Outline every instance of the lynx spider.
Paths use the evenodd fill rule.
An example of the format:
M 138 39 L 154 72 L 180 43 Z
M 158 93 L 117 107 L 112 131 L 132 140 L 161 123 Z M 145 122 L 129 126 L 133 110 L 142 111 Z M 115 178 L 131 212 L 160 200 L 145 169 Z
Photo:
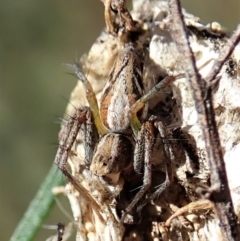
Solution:
M 111 26 L 113 26 L 113 23 L 110 16 L 110 8 L 114 9 L 112 8 L 114 7 L 110 6 L 113 1 L 109 0 L 105 0 L 105 17 L 108 28 L 108 30 L 112 33 L 116 33 L 113 31 L 115 31 L 113 27 L 111 30 Z M 134 119 L 135 117 L 132 119 L 134 123 L 130 123 L 130 127 L 131 126 L 134 133 L 135 140 L 137 145 L 138 138 L 137 137 L 140 132 L 142 127 L 143 127 L 145 123 L 143 120 L 145 119 L 140 119 L 143 123 L 139 125 L 138 121 L 138 117 L 137 119 Z M 103 122 L 101 117 L 97 120 L 100 120 L 100 122 L 96 122 L 96 120 L 97 119 L 93 118 L 95 120 L 95 124 L 97 127 L 99 134 L 101 136 L 99 139 L 101 143 L 102 137 L 103 136 L 109 134 L 108 129 L 106 133 L 105 130 L 104 125 L 98 124 Z M 133 116 L 131 114 L 131 110 L 135 115 L 139 109 L 137 108 L 140 108 L 141 110 L 142 105 L 146 104 L 148 100 L 147 97 L 145 101 L 144 100 L 144 96 L 139 99 L 143 101 L 136 101 L 139 102 L 136 106 L 135 103 L 131 108 L 130 113 L 129 111 L 129 116 Z M 169 226 L 171 222 L 171 220 L 179 215 L 181 215 L 186 212 L 188 212 L 188 211 L 185 207 L 180 209 L 182 210 L 173 215 L 169 218 L 166 224 L 168 224 L 165 226 Z M 77 114 L 74 118 L 79 116 L 81 121 L 82 119 L 82 125 L 86 124 L 86 126 L 89 126 L 88 121 L 89 119 L 91 122 L 91 118 L 87 118 L 88 114 L 86 114 L 86 119 L 84 116 L 83 120 L 82 117 L 79 112 L 79 115 Z M 93 149 L 91 152 L 89 148 L 88 150 L 86 145 L 85 148 L 86 154 L 90 156 L 91 158 L 86 158 L 87 160 L 91 160 L 90 161 L 86 166 L 90 165 L 92 159 L 92 156 L 96 153 L 93 153 Z M 64 137 L 68 136 L 69 138 L 71 135 L 75 135 L 73 130 L 76 130 L 69 128 L 66 133 L 69 133 Z M 137 200 L 135 204 L 132 203 L 129 205 L 133 204 L 133 206 L 131 207 L 130 205 L 128 208 L 129 210 L 140 200 Z M 97 113 L 97 117 L 98 115 L 98 113 L 91 110 L 90 115 L 90 116 L 95 114 L 93 113 Z M 155 123 L 153 124 L 154 120 L 150 119 L 152 120 L 149 119 L 150 124 L 154 125 L 156 125 Z M 75 75 L 81 75 L 81 80 L 85 79 L 85 77 L 82 77 L 81 73 L 79 71 L 79 73 Z M 88 113 L 89 109 L 88 109 L 83 108 L 82 111 Z M 61 164 L 66 165 L 67 159 L 63 162 L 60 162 Z M 121 134 L 127 135 L 126 134 L 124 130 L 122 134 L 122 130 L 120 130 Z M 164 141 L 165 141 L 167 135 L 163 136 L 162 136 Z M 88 135 L 91 131 L 86 131 L 84 132 Z M 195 209 L 202 209 L 201 204 L 200 206 Z M 92 105 L 92 107 L 90 102 L 90 108 L 93 107 L 95 107 L 95 105 Z M 87 88 L 85 88 L 88 92 L 90 88 L 86 87 Z M 169 154 L 170 157 L 170 155 L 169 150 L 165 152 Z M 165 142 L 165 146 L 168 147 L 168 144 L 166 143 Z M 95 202 L 94 199 L 90 200 L 94 203 Z M 126 217 L 126 214 L 124 214 L 122 220 L 123 222 L 124 216 L 125 215 Z M 96 204 L 96 207 L 99 208 L 98 204 Z M 94 124 L 90 124 L 90 126 L 94 126 Z M 98 209 L 98 212 L 102 211 L 100 210 L 102 209 Z M 78 69 L 78 66 L 74 66 L 77 67 L 74 69 Z M 106 13 L 108 10 L 108 15 L 106 15 Z M 90 89 L 90 91 L 92 94 L 93 92 Z M 71 118 L 71 116 L 69 119 L 69 123 Z M 63 143 L 67 143 L 66 141 L 64 142 L 63 140 Z M 109 175 L 111 174 L 111 171 L 110 170 Z M 153 198 L 154 195 L 153 194 L 151 198 Z M 156 92 L 158 91 L 153 91 L 153 93 Z M 83 189 L 84 193 L 86 190 Z M 127 25 L 127 20 L 125 24 Z M 76 134 L 76 136 L 78 132 L 77 130 Z M 72 148 L 69 145 L 70 149 Z M 61 152 L 64 153 L 64 150 Z M 124 19 L 122 16 L 120 17 Z M 123 164 L 123 168 L 124 170 L 124 166 Z M 136 109 L 132 108 L 135 107 Z M 77 123 L 77 120 L 73 120 L 76 121 Z M 61 146 L 64 148 L 66 147 Z M 136 150 L 134 153 L 137 152 Z M 63 168 L 62 171 L 64 172 Z M 121 2 L 126 2 L 124 1 L 123 1 Z M 74 71 L 77 72 L 77 70 Z M 151 98 L 150 96 L 149 100 Z M 137 124 L 136 125 L 136 126 L 133 125 Z M 167 174 L 169 173 L 167 172 L 166 172 Z M 101 174 L 98 175 L 101 176 Z M 162 188 L 164 186 L 163 184 Z M 121 12 L 120 10 L 120 12 L 119 15 Z M 110 89 L 112 88 L 111 86 Z M 137 125 L 137 129 L 136 127 Z M 164 138 L 165 136 L 165 140 Z
M 94 210 L 99 214 L 100 207 L 86 191 L 71 175 L 66 168 L 67 160 L 74 142 L 82 125 L 87 127 L 84 131 L 84 140 L 86 153 L 85 158 L 86 165 L 95 175 L 105 177 L 110 174 L 118 174 L 131 165 L 131 159 L 134 159 L 134 169 L 137 173 L 141 173 L 142 165 L 142 161 L 144 160 L 143 186 L 126 209 L 121 220 L 123 222 L 126 216 L 139 201 L 151 185 L 151 156 L 154 143 L 154 129 L 157 128 L 164 141 L 164 149 L 169 160 L 173 160 L 172 152 L 169 152 L 169 146 L 162 123 L 151 118 L 142 125 L 137 114 L 144 106 L 147 101 L 157 94 L 159 90 L 168 85 L 175 77 L 167 77 L 146 94 L 143 95 L 141 84 L 137 81 L 142 81 L 142 75 L 138 57 L 132 43 L 126 45 L 120 53 L 113 68 L 108 81 L 103 91 L 99 110 L 95 95 L 92 89 L 91 85 L 83 74 L 77 64 L 74 66 L 76 75 L 82 82 L 85 89 L 90 108 L 86 107 L 77 110 L 73 116 L 69 118 L 66 126 L 62 129 L 61 134 L 60 146 L 56 157 L 55 162 L 63 173 L 82 195 L 86 199 L 91 202 Z M 167 169 L 166 180 L 152 196 L 153 197 L 159 196 L 162 191 L 168 186 L 171 179 L 172 179 L 171 162 L 168 162 Z M 93 141 L 94 137 L 94 123 L 100 137 L 94 151 L 94 145 Z M 130 125 L 132 128 L 136 142 L 135 147 L 131 135 Z
M 171 164 L 174 158 L 173 153 L 169 144 L 166 131 L 162 122 L 155 117 L 151 117 L 146 120 L 147 110 L 147 103 L 152 98 L 162 89 L 175 79 L 170 75 L 160 82 L 145 94 L 142 79 L 143 70 L 141 56 L 137 55 L 138 50 L 136 45 L 130 41 L 126 41 L 126 36 L 122 37 L 124 34 L 128 35 L 131 20 L 131 16 L 126 9 L 121 6 L 117 8 L 120 15 L 126 22 L 126 33 L 119 32 L 119 37 L 120 41 L 123 46 L 110 73 L 109 78 L 103 90 L 99 109 L 97 100 L 91 84 L 83 74 L 80 67 L 77 63 L 72 67 L 77 77 L 82 83 L 85 91 L 89 106 L 77 109 L 73 116 L 70 116 L 66 124 L 62 129 L 60 133 L 60 146 L 56 155 L 55 162 L 63 173 L 86 200 L 91 203 L 92 207 L 100 219 L 104 222 L 99 205 L 83 186 L 69 173 L 66 167 L 68 158 L 74 143 L 80 130 L 83 129 L 83 140 L 85 152 L 85 166 L 94 174 L 111 182 L 117 182 L 112 180 L 112 175 L 118 175 L 132 170 L 132 164 L 135 173 L 140 174 L 143 168 L 143 185 L 126 209 L 121 218 L 121 223 L 123 223 L 126 217 L 140 200 L 151 185 L 151 167 L 152 163 L 151 158 L 154 146 L 154 130 L 158 131 L 162 139 L 164 152 L 166 157 L 166 180 L 149 198 L 138 207 L 139 212 L 147 201 L 157 197 L 165 190 L 173 178 Z M 111 20 L 105 15 L 106 23 L 109 29 L 111 25 Z M 105 9 L 108 9 L 110 1 L 105 1 Z M 123 17 L 123 12 L 128 14 Z M 138 112 L 143 112 L 140 116 Z M 96 138 L 98 141 L 96 145 Z

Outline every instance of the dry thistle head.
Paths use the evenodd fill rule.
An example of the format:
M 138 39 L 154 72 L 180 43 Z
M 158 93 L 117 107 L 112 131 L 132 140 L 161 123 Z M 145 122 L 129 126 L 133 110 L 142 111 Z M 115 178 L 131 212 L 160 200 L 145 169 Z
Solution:
M 136 207 L 128 218 L 130 224 L 120 223 L 121 211 L 125 209 L 136 194 L 133 190 L 143 182 L 135 172 L 134 176 L 130 171 L 124 176 L 119 174 L 126 166 L 127 158 L 132 159 L 127 153 L 133 153 L 132 141 L 128 138 L 120 145 L 126 153 L 120 150 L 122 155 L 118 156 L 122 161 L 121 166 L 95 165 L 88 170 L 84 162 L 85 152 L 80 134 L 75 141 L 68 159 L 74 171 L 73 175 L 84 187 L 100 207 L 100 212 L 106 222 L 105 223 L 93 212 L 89 203 L 77 194 L 73 195 L 75 202 L 72 202 L 73 212 L 80 212 L 74 217 L 78 223 L 78 231 L 77 240 L 189 240 L 193 241 L 202 240 L 219 240 L 222 236 L 211 203 L 203 201 L 201 197 L 197 192 L 197 188 L 207 189 L 210 185 L 210 166 L 206 159 L 206 143 L 198 121 L 198 117 L 190 87 L 184 73 L 183 57 L 178 51 L 168 28 L 167 16 L 170 15 L 166 1 L 158 1 L 134 0 L 133 4 L 132 17 L 144 34 L 138 36 L 144 49 L 149 52 L 149 58 L 144 58 L 143 85 L 146 92 L 157 84 L 166 76 L 171 75 L 178 76 L 164 91 L 160 91 L 159 95 L 149 101 L 149 106 L 146 118 L 157 114 L 167 126 L 172 135 L 168 137 L 173 149 L 175 159 L 171 162 L 173 170 L 174 180 L 166 190 L 150 202 L 146 202 L 144 207 L 139 214 Z M 237 158 L 240 152 L 239 135 L 239 111 L 240 87 L 239 83 L 240 75 L 240 46 L 238 45 L 219 73 L 219 81 L 213 89 L 214 109 L 226 167 L 230 189 L 236 214 L 240 216 L 238 165 Z M 214 60 L 218 59 L 219 54 L 229 38 L 228 33 L 219 25 L 214 24 L 205 26 L 195 17 L 184 11 L 184 18 L 191 46 L 200 75 L 205 78 L 214 66 Z M 107 89 L 106 81 L 119 50 L 118 40 L 111 35 L 103 32 L 93 45 L 90 51 L 82 61 L 84 69 L 89 74 L 87 78 L 92 85 L 99 99 L 103 88 Z M 155 191 L 165 180 L 166 172 L 164 155 L 159 150 L 163 148 L 158 138 L 153 149 L 157 152 L 152 157 L 153 166 L 151 186 L 143 197 L 147 201 Z M 71 97 L 70 104 L 67 108 L 67 114 L 72 115 L 70 108 L 77 103 L 83 105 L 87 102 L 82 98 L 83 88 L 78 84 Z M 115 174 L 108 179 L 100 178 L 108 174 Z M 102 157 L 95 151 L 95 160 Z M 112 95 L 116 94 L 116 90 L 111 88 Z M 112 156 L 103 155 L 108 161 Z M 103 61 L 99 60 L 99 55 L 103 56 Z M 111 147 L 111 141 L 107 142 Z M 112 1 L 104 1 L 108 3 Z

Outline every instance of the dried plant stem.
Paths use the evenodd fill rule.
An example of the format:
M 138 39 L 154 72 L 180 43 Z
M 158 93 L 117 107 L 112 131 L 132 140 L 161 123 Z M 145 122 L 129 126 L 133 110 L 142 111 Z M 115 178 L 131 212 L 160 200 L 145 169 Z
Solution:
M 218 59 L 215 60 L 214 65 L 212 70 L 209 74 L 207 78 L 207 82 L 210 82 L 214 80 L 221 69 L 226 60 L 228 59 L 234 50 L 235 46 L 237 45 L 240 40 L 240 24 L 239 24 L 236 30 L 231 37 L 228 42 L 224 47 L 219 56 Z
M 218 131 L 216 124 L 213 105 L 212 102 L 212 95 L 211 86 L 208 86 L 207 82 L 201 78 L 197 70 L 193 53 L 191 48 L 189 42 L 179 0 L 169 0 L 170 19 L 171 23 L 169 25 L 171 34 L 181 55 L 186 57 L 183 58 L 186 77 L 189 81 L 191 88 L 193 98 L 195 103 L 195 107 L 198 113 L 199 120 L 203 133 L 206 144 L 206 150 L 211 170 L 211 181 L 212 187 L 208 190 L 209 194 L 209 198 L 214 204 L 215 210 L 220 222 L 222 234 L 222 238 L 225 240 L 239 240 L 239 237 L 237 229 L 237 219 L 235 215 L 228 185 L 228 182 L 225 168 Z M 215 72 L 212 77 L 216 76 L 223 63 L 219 63 L 217 68 L 215 68 Z M 221 60 L 226 60 L 226 57 Z
M 53 164 L 48 174 L 42 184 L 36 195 L 30 204 L 21 221 L 20 221 L 11 238 L 10 241 L 30 241 L 34 239 L 38 231 L 41 227 L 44 221 L 52 209 L 55 203 L 55 198 L 51 188 L 62 185 L 64 180 L 61 173 L 54 164 Z

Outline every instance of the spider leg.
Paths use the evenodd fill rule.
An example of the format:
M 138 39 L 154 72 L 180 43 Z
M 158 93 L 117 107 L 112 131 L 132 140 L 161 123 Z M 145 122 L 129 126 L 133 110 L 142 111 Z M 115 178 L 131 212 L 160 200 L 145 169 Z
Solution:
M 124 214 L 122 215 L 121 222 L 123 223 L 126 216 L 132 209 L 136 204 L 142 197 L 149 188 L 151 184 L 152 172 L 151 158 L 154 142 L 154 128 L 152 122 L 154 121 L 148 121 L 142 124 L 137 116 L 138 111 L 144 108 L 145 104 L 152 98 L 156 96 L 158 92 L 171 83 L 176 77 L 168 76 L 152 88 L 149 92 L 142 96 L 139 100 L 134 103 L 129 112 L 130 124 L 135 136 L 136 144 L 134 154 L 134 170 L 138 173 L 140 173 L 142 168 L 142 160 L 144 160 L 144 167 L 143 186 L 126 209 Z M 157 190 L 152 196 L 151 199 L 160 194 L 168 187 L 170 182 L 172 179 L 172 175 L 171 162 L 167 164 L 166 180 Z M 167 151 L 166 155 L 169 157 L 174 153 L 169 152 L 168 148 L 169 144 L 166 137 L 166 134 L 162 128 L 162 123 L 157 121 L 156 126 L 159 130 L 161 136 L 167 143 L 163 146 Z M 149 201 L 149 199 L 138 207 L 138 210 L 141 210 L 144 205 Z
M 98 132 L 100 135 L 101 136 L 107 133 L 108 132 L 106 127 L 103 124 L 99 114 L 99 110 L 98 103 L 96 98 L 96 94 L 95 94 L 91 84 L 83 73 L 83 72 L 80 65 L 76 63 L 75 65 L 71 66 L 75 73 L 78 79 L 82 82 L 89 105 L 94 121 L 96 127 Z
M 67 160 L 70 155 L 71 149 L 76 139 L 82 124 L 86 121 L 86 116 L 88 111 L 87 109 L 89 108 L 85 108 L 81 109 L 77 109 L 73 116 L 70 116 L 70 117 L 66 125 L 63 125 L 63 126 L 60 132 L 60 137 L 59 146 L 54 162 L 60 169 L 62 172 L 67 171 L 66 167 L 67 163 Z
M 152 122 L 148 121 L 142 125 L 140 130 L 138 134 L 139 135 L 137 140 L 141 140 L 141 143 L 137 143 L 135 149 L 138 148 L 143 149 L 143 152 L 138 150 L 135 150 L 135 154 L 139 152 L 139 155 L 134 155 L 134 166 L 139 166 L 142 161 L 144 161 L 144 169 L 143 184 L 140 190 L 136 195 L 130 204 L 129 204 L 121 218 L 121 223 L 123 223 L 126 216 L 143 196 L 149 188 L 151 186 L 152 172 L 152 166 L 151 159 L 154 142 L 154 128 Z
M 165 180 L 162 184 L 158 186 L 157 190 L 148 198 L 143 201 L 137 208 L 137 212 L 140 212 L 145 205 L 150 201 L 155 199 L 159 197 L 162 193 L 170 184 L 173 180 L 174 176 L 173 178 L 172 162 L 174 161 L 174 156 L 173 151 L 169 142 L 166 128 L 162 122 L 160 121 L 156 121 L 155 120 L 154 125 L 158 130 L 160 134 L 161 139 L 163 143 L 163 146 L 166 158 L 165 163 L 166 161 L 166 176 Z
M 83 198 L 89 202 L 101 221 L 104 223 L 105 222 L 101 214 L 100 213 L 101 209 L 100 207 L 84 187 L 71 175 L 67 169 L 67 161 L 71 151 L 73 145 L 76 139 L 80 129 L 82 125 L 86 120 L 88 114 L 89 115 L 90 109 L 87 107 L 81 109 L 77 109 L 73 116 L 70 117 L 66 125 L 63 126 L 60 135 L 59 147 L 55 158 L 54 162 L 59 168 L 62 172 L 67 178 L 72 185 L 73 185 Z
M 140 111 L 149 100 L 156 96 L 159 92 L 161 90 L 170 84 L 175 78 L 176 77 L 170 76 L 166 76 L 162 81 L 157 84 L 150 90 L 138 100 L 133 104 L 129 112 L 130 124 L 132 129 L 135 136 L 136 137 L 137 137 L 137 133 L 140 129 L 141 127 L 141 123 L 138 117 L 137 116 L 138 111 Z
M 85 155 L 85 164 L 87 168 L 89 168 L 92 162 L 95 144 L 96 144 L 99 137 L 98 138 L 98 133 L 93 119 L 91 111 L 89 109 L 86 114 L 86 121 L 84 122 L 83 123 L 81 127 L 81 135 L 83 138 L 83 144 Z
M 173 178 L 172 162 L 174 161 L 174 154 L 170 143 L 169 142 L 166 128 L 161 121 L 158 121 L 154 123 L 155 126 L 158 130 L 163 143 L 164 150 L 166 155 L 166 178 L 164 182 L 165 183 L 162 183 L 152 195 L 150 198 L 150 199 L 154 199 L 160 196 L 163 191 L 168 187 L 173 180 L 174 176 Z

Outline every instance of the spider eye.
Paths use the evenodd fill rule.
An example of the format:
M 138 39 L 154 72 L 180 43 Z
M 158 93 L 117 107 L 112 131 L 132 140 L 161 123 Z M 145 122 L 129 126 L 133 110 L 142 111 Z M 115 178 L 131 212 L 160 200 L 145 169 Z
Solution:
M 106 167 L 108 164 L 105 162 L 103 162 L 103 166 Z

